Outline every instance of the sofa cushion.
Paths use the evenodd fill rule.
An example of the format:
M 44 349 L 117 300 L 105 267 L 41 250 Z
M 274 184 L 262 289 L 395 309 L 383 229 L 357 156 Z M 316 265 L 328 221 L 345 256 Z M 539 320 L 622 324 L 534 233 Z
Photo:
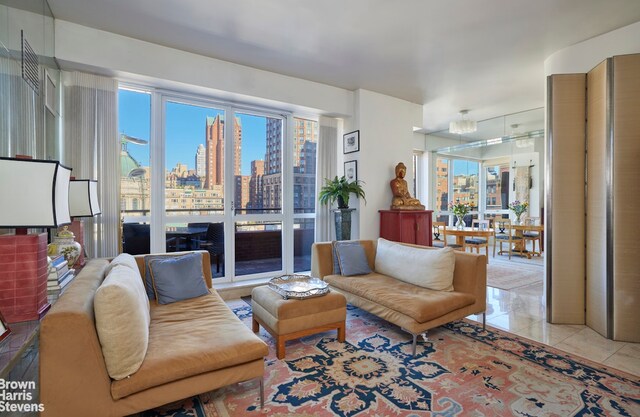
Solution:
M 202 253 L 192 253 L 184 256 L 178 257 L 157 258 L 149 261 L 149 272 L 151 276 L 154 293 L 156 299 L 161 305 L 197 297 L 208 294 L 209 292 L 204 280 L 202 269 Z
M 149 329 L 150 321 L 149 304 L 139 272 L 123 265 L 117 265 L 111 271 L 102 284 L 97 290 L 94 299 L 94 306 L 96 327 L 108 373 L 112 379 L 119 380 L 125 378 L 134 373 L 139 369 L 146 355 L 149 337 Z
M 348 292 L 381 305 L 385 307 L 399 312 L 413 318 L 416 322 L 423 323 L 442 316 L 450 312 L 475 303 L 475 295 L 466 293 L 438 291 L 431 290 L 400 281 L 389 276 L 377 273 L 372 273 L 367 275 L 348 277 L 337 275 L 324 276 L 324 280 L 339 291 Z
M 357 246 L 361 246 L 358 241 L 332 241 L 332 249 L 333 269 L 333 273 L 338 275 L 342 273 L 338 253 L 338 247 Z
M 151 303 L 151 323 L 149 331 L 149 343 L 146 357 L 139 370 L 129 378 L 112 382 L 111 387 L 112 397 L 116 400 L 146 389 L 200 374 L 250 362 L 262 358 L 268 354 L 268 346 L 243 323 L 236 316 L 215 292 L 209 295 L 165 305 Z
M 364 249 L 357 241 L 354 246 L 353 242 L 336 242 L 335 246 L 335 250 L 340 267 L 341 275 L 350 276 L 367 274 L 371 272 Z
M 448 247 L 440 249 L 430 249 L 407 246 L 379 238 L 377 247 L 375 263 L 375 271 L 408 283 L 433 290 L 448 291 L 453 291 L 453 278 L 455 263 L 455 256 L 452 248 Z
M 136 262 L 135 258 L 131 255 L 127 253 L 122 253 L 114 258 L 109 264 L 105 272 L 105 275 L 108 275 L 112 269 L 119 265 L 125 266 L 139 273 L 139 269 Z
M 144 259 L 144 284 L 148 298 L 151 300 L 155 300 L 155 293 L 153 288 L 153 284 L 150 272 L 149 265 L 150 262 L 155 259 L 165 259 L 181 257 L 193 253 L 191 252 L 186 252 L 182 253 L 176 254 L 173 253 L 163 254 L 145 255 L 143 259 Z

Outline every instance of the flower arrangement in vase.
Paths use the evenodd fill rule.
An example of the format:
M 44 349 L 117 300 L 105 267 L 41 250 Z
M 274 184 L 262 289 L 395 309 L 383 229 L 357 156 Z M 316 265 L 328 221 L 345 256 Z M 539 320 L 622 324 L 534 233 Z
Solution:
M 529 202 L 521 202 L 517 200 L 509 204 L 509 209 L 513 211 L 516 216 L 516 224 L 519 224 L 518 225 L 522 224 L 521 216 L 526 212 L 529 206 Z
M 471 205 L 468 203 L 462 203 L 458 200 L 456 200 L 456 203 L 450 202 L 449 205 L 449 210 L 457 217 L 457 221 L 455 225 L 460 230 L 465 227 L 464 218 L 471 210 Z

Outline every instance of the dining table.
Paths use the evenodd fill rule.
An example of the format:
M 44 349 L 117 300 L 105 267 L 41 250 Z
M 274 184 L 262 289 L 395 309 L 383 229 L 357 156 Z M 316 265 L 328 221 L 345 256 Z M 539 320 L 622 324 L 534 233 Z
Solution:
M 191 250 L 198 249 L 194 243 L 199 239 L 196 238 L 203 236 L 207 233 L 208 227 L 198 226 L 181 226 L 177 227 L 167 227 L 166 232 L 166 238 L 184 239 L 185 241 L 186 250 Z
M 446 234 L 456 236 L 456 245 L 464 246 L 464 241 L 465 237 L 482 237 L 488 239 L 494 235 L 494 229 L 481 229 L 477 228 L 467 227 L 460 229 L 454 226 L 446 226 Z

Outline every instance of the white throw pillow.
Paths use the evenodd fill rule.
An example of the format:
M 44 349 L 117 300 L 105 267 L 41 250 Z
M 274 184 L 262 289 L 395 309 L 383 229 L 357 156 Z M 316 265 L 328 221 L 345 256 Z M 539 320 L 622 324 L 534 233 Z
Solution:
M 375 262 L 375 268 L 376 272 L 387 275 L 402 281 L 433 290 L 446 291 L 453 291 L 453 278 L 455 263 L 455 255 L 452 248 L 448 247 L 441 249 L 425 249 L 407 246 L 379 238 L 378 241 Z
M 122 253 L 114 258 L 109 264 L 106 269 L 104 273 L 108 275 L 111 271 L 113 269 L 118 265 L 122 265 L 139 272 L 139 268 L 135 259 L 133 256 L 127 253 Z
M 145 357 L 148 345 L 150 320 L 149 303 L 139 272 L 122 265 L 117 265 L 111 271 L 102 284 L 97 290 L 94 299 L 94 307 L 96 326 L 108 373 L 114 380 L 120 380 L 136 372 L 140 367 Z

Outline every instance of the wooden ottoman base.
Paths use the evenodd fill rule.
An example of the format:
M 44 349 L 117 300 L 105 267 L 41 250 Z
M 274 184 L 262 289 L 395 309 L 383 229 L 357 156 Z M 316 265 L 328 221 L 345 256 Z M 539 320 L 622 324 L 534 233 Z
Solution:
M 338 292 L 331 292 L 323 296 L 300 300 L 290 299 L 286 300 L 267 287 L 255 287 L 252 292 L 252 330 L 257 333 L 261 325 L 276 341 L 276 357 L 282 360 L 285 356 L 285 342 L 291 340 L 335 329 L 337 330 L 337 339 L 340 343 L 345 341 L 346 331 L 346 298 Z
M 337 329 L 337 340 L 344 343 L 346 335 L 346 326 L 344 321 L 342 322 L 333 323 L 283 335 L 279 335 L 272 329 L 268 326 L 258 317 L 254 315 L 252 321 L 252 328 L 254 333 L 259 333 L 259 326 L 261 326 L 276 339 L 276 355 L 278 359 L 284 359 L 285 355 L 285 342 L 291 340 L 297 339 L 302 337 L 327 331 Z

